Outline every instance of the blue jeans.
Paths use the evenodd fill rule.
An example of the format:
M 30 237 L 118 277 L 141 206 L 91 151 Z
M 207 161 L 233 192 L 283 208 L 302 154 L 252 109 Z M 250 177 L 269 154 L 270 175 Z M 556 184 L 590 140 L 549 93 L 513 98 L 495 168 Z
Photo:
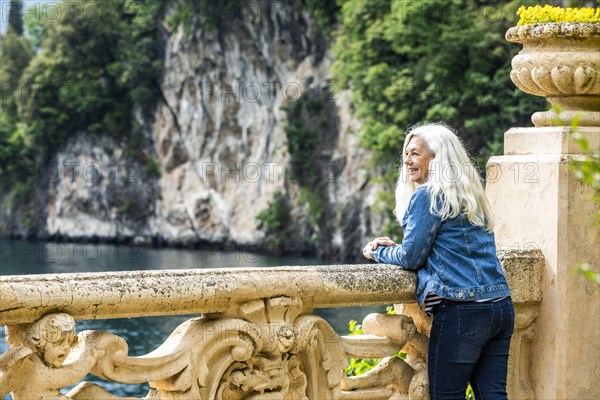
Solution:
M 430 396 L 431 400 L 464 400 L 468 383 L 470 383 L 477 400 L 507 400 L 506 383 L 509 350 L 514 324 L 514 311 L 512 301 L 509 297 L 501 301 L 488 303 L 445 301 L 435 307 L 429 345 L 428 368 Z

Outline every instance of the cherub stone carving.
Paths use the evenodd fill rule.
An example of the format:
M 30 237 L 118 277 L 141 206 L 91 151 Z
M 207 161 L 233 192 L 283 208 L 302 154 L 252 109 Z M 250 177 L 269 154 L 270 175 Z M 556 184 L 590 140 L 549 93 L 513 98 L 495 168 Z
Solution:
M 45 399 L 67 398 L 61 394 L 60 389 L 76 382 L 83 378 L 96 361 L 89 358 L 86 363 L 71 364 L 64 366 L 65 361 L 78 340 L 75 334 L 75 321 L 70 315 L 62 313 L 47 314 L 34 323 L 7 326 L 7 341 L 12 347 L 11 351 L 2 355 L 5 366 L 0 380 L 3 391 L 12 392 L 14 400 L 34 398 Z M 17 364 L 20 371 L 18 375 L 13 373 L 8 376 L 7 371 L 14 369 Z
M 77 342 L 77 338 L 75 335 L 75 321 L 70 315 L 62 313 L 50 314 L 44 316 L 34 323 L 28 324 L 7 326 L 7 342 L 13 347 L 21 346 L 31 349 L 38 357 L 42 363 L 48 367 L 60 368 L 69 354 L 72 348 Z
M 102 394 L 104 399 L 119 398 L 109 394 L 96 385 L 88 383 L 82 383 L 66 395 L 61 394 L 60 389 L 78 382 L 88 373 L 105 353 L 102 346 L 89 346 L 85 348 L 78 347 L 79 337 L 75 335 L 75 321 L 70 315 L 63 313 L 46 314 L 33 324 L 7 325 L 7 342 L 11 345 L 11 349 L 0 356 L 0 398 L 12 391 L 13 400 L 28 399 L 90 399 L 89 393 Z M 72 353 L 78 353 L 73 357 L 68 358 Z

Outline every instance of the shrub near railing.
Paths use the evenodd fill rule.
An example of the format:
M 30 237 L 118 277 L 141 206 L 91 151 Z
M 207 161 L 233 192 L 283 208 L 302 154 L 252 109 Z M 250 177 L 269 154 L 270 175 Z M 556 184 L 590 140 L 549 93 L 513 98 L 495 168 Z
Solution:
M 358 376 L 374 368 L 382 359 L 374 359 L 366 358 L 362 359 L 354 358 L 348 359 L 349 365 L 345 370 L 347 376 Z M 363 335 L 362 326 L 355 320 L 349 320 L 349 336 Z M 391 315 L 395 314 L 394 307 L 390 305 L 386 309 L 386 313 Z M 404 360 L 407 354 L 400 352 L 394 356 Z

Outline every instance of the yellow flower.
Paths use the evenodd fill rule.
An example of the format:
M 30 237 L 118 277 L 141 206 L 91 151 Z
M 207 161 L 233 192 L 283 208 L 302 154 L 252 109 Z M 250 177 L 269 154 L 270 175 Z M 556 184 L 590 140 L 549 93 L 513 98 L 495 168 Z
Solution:
M 520 18 L 517 24 L 518 26 L 539 23 L 564 22 L 571 22 L 575 23 L 586 22 L 600 22 L 600 8 L 593 9 L 593 8 L 565 8 L 546 5 L 543 7 L 537 4 L 534 8 L 530 6 L 526 8 L 521 5 L 517 11 L 517 14 Z

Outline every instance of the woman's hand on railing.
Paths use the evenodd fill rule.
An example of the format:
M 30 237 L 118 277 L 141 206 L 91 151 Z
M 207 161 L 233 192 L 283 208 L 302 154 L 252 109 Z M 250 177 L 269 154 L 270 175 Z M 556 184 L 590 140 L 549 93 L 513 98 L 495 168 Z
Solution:
M 396 246 L 396 244 L 391 238 L 387 237 L 378 237 L 373 240 L 367 243 L 367 244 L 363 249 L 363 253 L 364 257 L 368 259 L 372 259 L 370 252 L 377 249 L 377 247 L 381 245 L 384 246 Z

